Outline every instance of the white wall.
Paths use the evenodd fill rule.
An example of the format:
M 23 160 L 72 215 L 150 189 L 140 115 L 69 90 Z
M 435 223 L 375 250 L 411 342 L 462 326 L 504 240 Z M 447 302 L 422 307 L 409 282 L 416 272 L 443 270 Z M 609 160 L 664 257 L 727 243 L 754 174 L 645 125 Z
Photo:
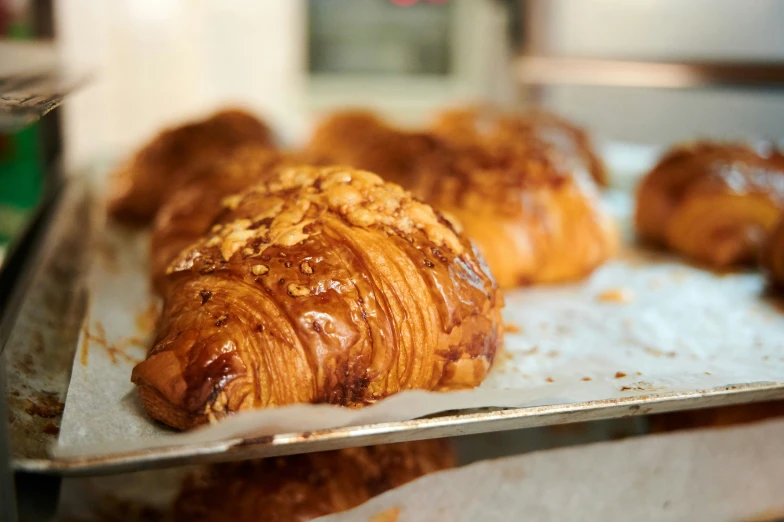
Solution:
M 79 70 L 93 70 L 93 82 L 65 104 L 66 161 L 74 169 L 101 155 L 123 154 L 144 141 L 163 126 L 203 114 L 229 102 L 248 107 L 269 120 L 287 138 L 304 134 L 313 115 L 341 104 L 371 104 L 401 121 L 416 121 L 436 105 L 481 97 L 510 95 L 504 91 L 505 68 L 503 11 L 497 3 L 486 0 L 449 0 L 460 7 L 458 45 L 462 47 L 460 79 L 446 84 L 426 85 L 408 80 L 386 81 L 371 85 L 340 80 L 330 85 L 313 85 L 306 76 L 306 0 L 59 0 L 56 4 L 57 35 L 64 64 Z
M 546 30 L 548 53 L 572 56 L 659 60 L 784 60 L 784 2 L 776 0 L 546 0 L 551 22 Z M 547 88 L 546 105 L 585 123 L 597 132 L 611 139 L 664 144 L 697 136 L 744 137 L 759 136 L 784 139 L 784 91 L 706 89 L 692 90 L 638 89 L 563 86 Z

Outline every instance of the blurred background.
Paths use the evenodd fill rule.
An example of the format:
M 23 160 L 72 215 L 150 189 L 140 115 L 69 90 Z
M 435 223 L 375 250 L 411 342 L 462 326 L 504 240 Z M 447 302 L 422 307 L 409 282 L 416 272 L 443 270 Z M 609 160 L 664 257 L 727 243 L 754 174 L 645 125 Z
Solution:
M 399 123 L 421 123 L 438 106 L 483 100 L 506 106 L 543 105 L 588 127 L 601 142 L 661 145 L 695 137 L 780 139 L 784 132 L 784 2 L 777 0 L 635 0 L 361 0 L 60 0 L 0 0 L 0 27 L 3 48 L 24 39 L 50 60 L 29 60 L 18 52 L 4 53 L 2 73 L 54 63 L 61 70 L 89 75 L 89 83 L 36 125 L 18 133 L 5 130 L 0 140 L 0 236 L 12 235 L 26 209 L 34 206 L 45 183 L 45 158 L 59 156 L 61 143 L 67 172 L 82 168 L 102 157 L 117 157 L 140 145 L 163 126 L 200 116 L 228 103 L 246 107 L 269 119 L 285 140 L 301 140 L 316 116 L 344 105 L 370 105 Z M 57 137 L 42 145 L 43 135 Z

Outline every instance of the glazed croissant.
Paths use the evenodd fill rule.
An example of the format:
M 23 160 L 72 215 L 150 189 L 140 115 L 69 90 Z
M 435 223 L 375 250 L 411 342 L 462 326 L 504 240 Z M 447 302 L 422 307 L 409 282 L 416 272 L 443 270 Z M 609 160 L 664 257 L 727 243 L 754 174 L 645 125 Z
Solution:
M 724 267 L 756 261 L 761 243 L 778 220 L 784 210 L 784 159 L 777 151 L 761 153 L 747 146 L 732 144 L 696 143 L 677 148 L 666 154 L 645 178 L 638 189 L 635 219 L 637 231 L 643 239 L 665 245 L 696 261 L 718 267 Z
M 776 285 L 780 287 L 784 287 L 784 218 L 778 224 L 768 238 L 762 251 L 761 262 L 763 268 L 767 271 L 771 281 Z
M 513 142 L 485 139 L 445 148 L 421 162 L 414 193 L 438 209 L 455 216 L 464 225 L 466 234 L 477 242 L 500 286 L 506 288 L 537 283 L 549 283 L 573 280 L 587 275 L 617 251 L 618 233 L 613 222 L 600 206 L 595 185 L 589 177 L 570 171 L 565 162 L 555 149 L 535 138 Z
M 188 173 L 184 182 L 176 188 L 160 208 L 153 223 L 151 237 L 151 278 L 155 289 L 162 294 L 165 286 L 167 269 L 172 260 L 185 248 L 191 245 L 207 233 L 223 208 L 221 202 L 227 196 L 240 192 L 251 185 L 273 174 L 278 167 L 295 162 L 292 158 L 278 151 L 258 145 L 246 145 L 237 148 L 225 156 L 194 167 L 192 172 Z
M 583 171 L 589 174 L 599 186 L 606 186 L 608 182 L 606 167 L 597 152 L 590 136 L 585 130 L 561 117 L 542 110 L 531 110 L 521 113 L 504 113 L 489 107 L 470 107 L 462 109 L 452 109 L 439 114 L 431 129 L 437 135 L 453 142 L 464 144 L 486 139 L 493 141 L 509 142 L 542 141 L 556 150 L 569 164 L 569 169 L 573 171 Z
M 142 403 L 152 417 L 182 430 L 236 411 L 301 402 L 360 406 L 407 389 L 448 390 L 477 386 L 483 380 L 502 341 L 501 294 L 470 244 L 448 221 L 395 185 L 386 183 L 372 173 L 340 167 L 290 167 L 227 201 L 229 208 L 205 237 L 182 253 L 171 263 L 158 335 L 147 359 L 133 368 L 132 381 L 137 384 Z
M 238 110 L 224 110 L 205 120 L 184 125 L 163 131 L 144 147 L 115 173 L 109 203 L 109 212 L 115 219 L 137 225 L 145 225 L 153 219 L 161 204 L 173 193 L 174 189 L 186 180 L 189 174 L 196 171 L 198 166 L 222 156 L 238 146 L 248 144 L 272 147 L 273 141 L 271 133 L 267 126 L 249 114 Z
M 388 181 L 408 187 L 412 173 L 419 158 L 431 151 L 436 145 L 431 137 L 425 133 L 403 131 L 390 126 L 371 112 L 362 110 L 348 110 L 333 114 L 319 124 L 302 155 L 303 163 L 319 165 L 346 165 L 376 173 Z
M 198 470 L 186 478 L 174 506 L 174 521 L 203 522 L 307 521 L 318 517 L 351 509 L 384 492 L 402 485 L 426 474 L 454 467 L 455 457 L 448 441 L 442 439 L 356 448 L 216 465 Z

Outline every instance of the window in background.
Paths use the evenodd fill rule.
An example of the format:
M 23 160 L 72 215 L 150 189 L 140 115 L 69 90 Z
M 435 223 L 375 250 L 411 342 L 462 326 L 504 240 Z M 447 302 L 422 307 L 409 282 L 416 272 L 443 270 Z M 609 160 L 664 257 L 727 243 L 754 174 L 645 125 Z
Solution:
M 309 54 L 308 69 L 311 74 L 421 76 L 444 76 L 453 73 L 451 44 L 454 22 L 453 2 L 446 0 L 310 0 L 308 15 L 308 48 Z

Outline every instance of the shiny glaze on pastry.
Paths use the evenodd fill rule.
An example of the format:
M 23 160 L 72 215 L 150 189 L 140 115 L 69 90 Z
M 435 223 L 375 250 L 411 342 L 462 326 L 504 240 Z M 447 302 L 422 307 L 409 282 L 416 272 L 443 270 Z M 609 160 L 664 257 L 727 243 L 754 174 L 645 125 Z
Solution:
M 181 430 L 237 411 L 301 402 L 361 406 L 406 389 L 449 390 L 474 387 L 483 381 L 502 342 L 501 295 L 470 243 L 448 221 L 396 185 L 384 182 L 372 173 L 341 167 L 290 167 L 226 201 L 227 210 L 210 232 L 171 263 L 158 337 L 146 360 L 135 367 L 132 376 L 149 415 Z
M 157 291 L 163 294 L 166 278 L 166 270 L 173 259 L 185 248 L 191 245 L 207 233 L 223 209 L 222 201 L 225 197 L 240 192 L 251 185 L 273 174 L 278 167 L 295 162 L 292 158 L 280 152 L 258 145 L 245 145 L 236 149 L 225 156 L 194 167 L 194 171 L 188 174 L 184 183 L 177 187 L 160 208 L 153 223 L 151 238 L 151 278 Z
M 551 283 L 573 280 L 587 275 L 616 252 L 619 232 L 612 220 L 602 211 L 595 184 L 585 173 L 571 171 L 564 160 L 553 147 L 536 139 L 511 141 L 480 138 L 446 146 L 422 162 L 413 192 L 438 209 L 455 216 L 462 224 L 467 235 L 477 242 L 495 278 L 503 288 L 539 283 Z
M 447 439 L 441 439 L 364 447 L 216 465 L 200 469 L 187 477 L 174 505 L 174 521 L 179 522 L 302 522 L 326 515 L 349 510 L 386 491 L 400 486 L 426 474 L 454 467 L 455 457 Z
M 644 179 L 638 188 L 635 221 L 638 234 L 647 241 L 664 245 L 698 262 L 721 268 L 756 261 L 761 244 L 784 211 L 784 158 L 776 151 L 760 152 L 742 144 L 698 143 L 678 147 L 666 154 Z
M 582 128 L 557 115 L 539 109 L 516 113 L 502 112 L 489 107 L 470 107 L 462 109 L 454 109 L 442 112 L 435 121 L 432 130 L 435 134 L 451 141 L 464 144 L 479 139 L 488 139 L 493 141 L 514 142 L 532 140 L 544 142 L 556 150 L 566 161 L 570 170 L 587 172 L 599 186 L 606 186 L 608 181 L 606 167 L 596 151 L 590 135 Z
M 315 130 L 310 141 L 302 154 L 303 163 L 319 165 L 346 165 L 376 173 L 386 180 L 408 188 L 411 176 L 419 159 L 435 147 L 433 138 L 424 133 L 406 131 L 392 127 L 370 111 L 360 110 L 346 110 L 331 115 L 322 121 Z
M 270 130 L 260 121 L 248 113 L 238 110 L 224 110 L 202 121 L 187 124 L 163 131 L 141 149 L 115 173 L 111 189 L 109 212 L 115 219 L 135 225 L 145 225 L 153 219 L 160 206 L 187 177 L 203 164 L 223 156 L 240 145 L 251 144 L 272 147 L 273 141 Z

